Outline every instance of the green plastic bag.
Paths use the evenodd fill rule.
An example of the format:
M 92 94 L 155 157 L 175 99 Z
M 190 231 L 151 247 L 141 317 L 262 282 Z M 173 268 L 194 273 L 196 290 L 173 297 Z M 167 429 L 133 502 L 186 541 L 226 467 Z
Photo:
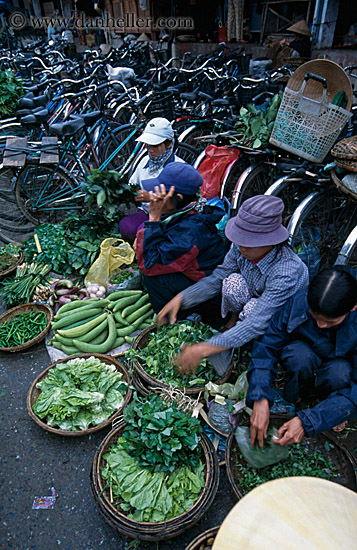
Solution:
M 257 469 L 265 467 L 276 463 L 287 458 L 288 456 L 288 447 L 278 445 L 273 442 L 273 438 L 278 438 L 278 430 L 272 426 L 268 430 L 266 439 L 263 448 L 260 448 L 257 442 L 255 444 L 253 448 L 250 444 L 250 428 L 245 426 L 238 426 L 235 432 L 235 438 L 242 454 L 248 464 Z

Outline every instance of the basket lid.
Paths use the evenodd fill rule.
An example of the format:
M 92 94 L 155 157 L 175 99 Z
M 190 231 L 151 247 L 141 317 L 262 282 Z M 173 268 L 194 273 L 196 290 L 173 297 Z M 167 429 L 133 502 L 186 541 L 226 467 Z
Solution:
M 348 112 L 351 108 L 353 99 L 353 92 L 350 80 L 346 72 L 336 63 L 329 60 L 318 59 L 304 63 L 294 71 L 287 84 L 287 88 L 296 92 L 300 90 L 304 80 L 305 73 L 312 73 L 320 76 L 326 79 L 327 85 L 327 102 L 331 104 L 335 96 L 340 92 L 345 92 L 347 99 L 347 104 L 345 108 Z M 304 96 L 314 100 L 321 101 L 323 97 L 323 88 L 320 82 L 312 79 L 308 79 L 304 92 Z
M 343 139 L 336 143 L 333 147 L 331 151 L 331 155 L 336 158 L 339 159 L 357 160 L 357 136 L 352 136 Z
M 239 541 L 239 547 L 248 550 L 260 550 L 264 548 L 273 548 L 277 550 L 319 549 L 330 550 L 341 548 L 351 550 L 355 548 L 356 540 L 357 508 L 357 496 L 353 491 L 331 481 L 310 477 L 288 477 L 267 482 L 252 490 L 237 503 L 225 519 L 215 539 L 212 550 L 232 550 L 237 548 L 237 541 Z

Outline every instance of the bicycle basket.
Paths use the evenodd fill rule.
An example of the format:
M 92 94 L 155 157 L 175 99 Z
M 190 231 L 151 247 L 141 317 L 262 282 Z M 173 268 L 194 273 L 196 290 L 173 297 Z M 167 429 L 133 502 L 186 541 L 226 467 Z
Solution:
M 166 93 L 162 95 L 155 94 L 155 96 L 146 107 L 144 110 L 145 113 L 148 118 L 163 117 L 169 120 L 173 120 L 175 116 L 173 97 L 173 93 Z
M 270 143 L 313 162 L 321 163 L 330 150 L 351 115 L 348 110 L 330 102 L 338 92 L 342 91 L 346 93 L 347 101 L 346 109 L 350 109 L 351 105 L 350 83 L 346 84 L 344 77 L 340 75 L 340 71 L 345 74 L 343 70 L 335 63 L 326 61 L 327 67 L 321 65 L 324 60 L 318 60 L 318 62 L 308 62 L 297 69 L 290 79 L 284 92 L 283 97 L 275 122 L 270 139 Z M 316 64 L 316 73 L 305 73 L 309 68 L 314 69 Z

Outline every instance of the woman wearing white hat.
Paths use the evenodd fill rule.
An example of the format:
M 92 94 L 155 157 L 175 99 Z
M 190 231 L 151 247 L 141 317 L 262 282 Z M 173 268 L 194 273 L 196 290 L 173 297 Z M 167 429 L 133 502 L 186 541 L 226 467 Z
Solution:
M 123 237 L 133 241 L 135 240 L 138 228 L 143 226 L 144 222 L 148 220 L 148 194 L 142 187 L 141 181 L 158 177 L 161 172 L 166 165 L 172 162 L 185 162 L 175 155 L 173 148 L 174 132 L 170 123 L 166 118 L 158 117 L 151 120 L 146 126 L 143 133 L 136 141 L 144 143 L 148 153 L 140 162 L 138 166 L 128 182 L 132 185 L 140 187 L 136 200 L 141 203 L 138 211 L 122 219 L 119 223 L 119 231 Z

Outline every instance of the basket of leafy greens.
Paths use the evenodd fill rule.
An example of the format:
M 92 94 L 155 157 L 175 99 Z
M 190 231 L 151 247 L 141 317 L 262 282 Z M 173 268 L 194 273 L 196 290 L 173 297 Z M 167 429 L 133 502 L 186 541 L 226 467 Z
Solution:
M 194 374 L 183 376 L 178 372 L 174 363 L 174 358 L 180 351 L 181 343 L 192 344 L 197 343 L 209 338 L 217 332 L 203 323 L 196 323 L 185 321 L 172 325 L 166 324 L 161 327 L 152 326 L 145 329 L 138 335 L 133 344 L 133 349 L 127 353 L 128 358 L 133 360 L 133 365 L 137 373 L 149 386 L 159 388 L 171 386 L 185 389 L 185 394 L 197 394 L 204 390 L 204 386 L 210 381 L 220 384 L 228 380 L 232 370 L 232 363 L 224 377 L 220 378 L 207 359 L 203 360 Z
M 106 520 L 121 533 L 134 538 L 144 540 L 164 540 L 177 536 L 198 521 L 211 505 L 216 495 L 219 479 L 219 471 L 218 460 L 212 444 L 202 432 L 202 427 L 197 419 L 186 415 L 174 402 L 162 401 L 159 396 L 153 395 L 146 399 L 135 397 L 128 407 L 124 408 L 124 419 L 106 437 L 95 454 L 91 475 L 91 486 L 98 508 Z
M 356 473 L 353 466 L 353 460 L 348 451 L 337 442 L 338 441 L 326 432 L 304 439 L 299 444 L 289 445 L 288 450 L 288 455 L 286 459 L 272 465 L 257 469 L 247 463 L 239 448 L 233 431 L 227 440 L 225 461 L 229 480 L 235 494 L 239 499 L 259 485 L 271 480 L 284 477 L 299 476 L 317 477 L 330 480 L 343 485 L 355 491 L 357 490 Z M 292 416 L 273 414 L 270 417 L 270 426 L 278 428 Z M 242 422 L 244 426 L 249 426 L 249 420 Z
M 42 428 L 53 433 L 66 436 L 80 436 L 95 432 L 107 426 L 121 413 L 123 409 L 130 401 L 132 394 L 130 387 L 130 377 L 125 366 L 110 356 L 95 353 L 77 355 L 59 360 L 51 365 L 40 374 L 32 384 L 27 397 L 27 407 L 30 417 Z
M 4 246 L 0 247 L 0 279 L 8 275 L 14 271 L 18 265 L 22 263 L 23 259 L 23 255 L 21 249 L 21 245 L 15 243 L 11 243 Z

